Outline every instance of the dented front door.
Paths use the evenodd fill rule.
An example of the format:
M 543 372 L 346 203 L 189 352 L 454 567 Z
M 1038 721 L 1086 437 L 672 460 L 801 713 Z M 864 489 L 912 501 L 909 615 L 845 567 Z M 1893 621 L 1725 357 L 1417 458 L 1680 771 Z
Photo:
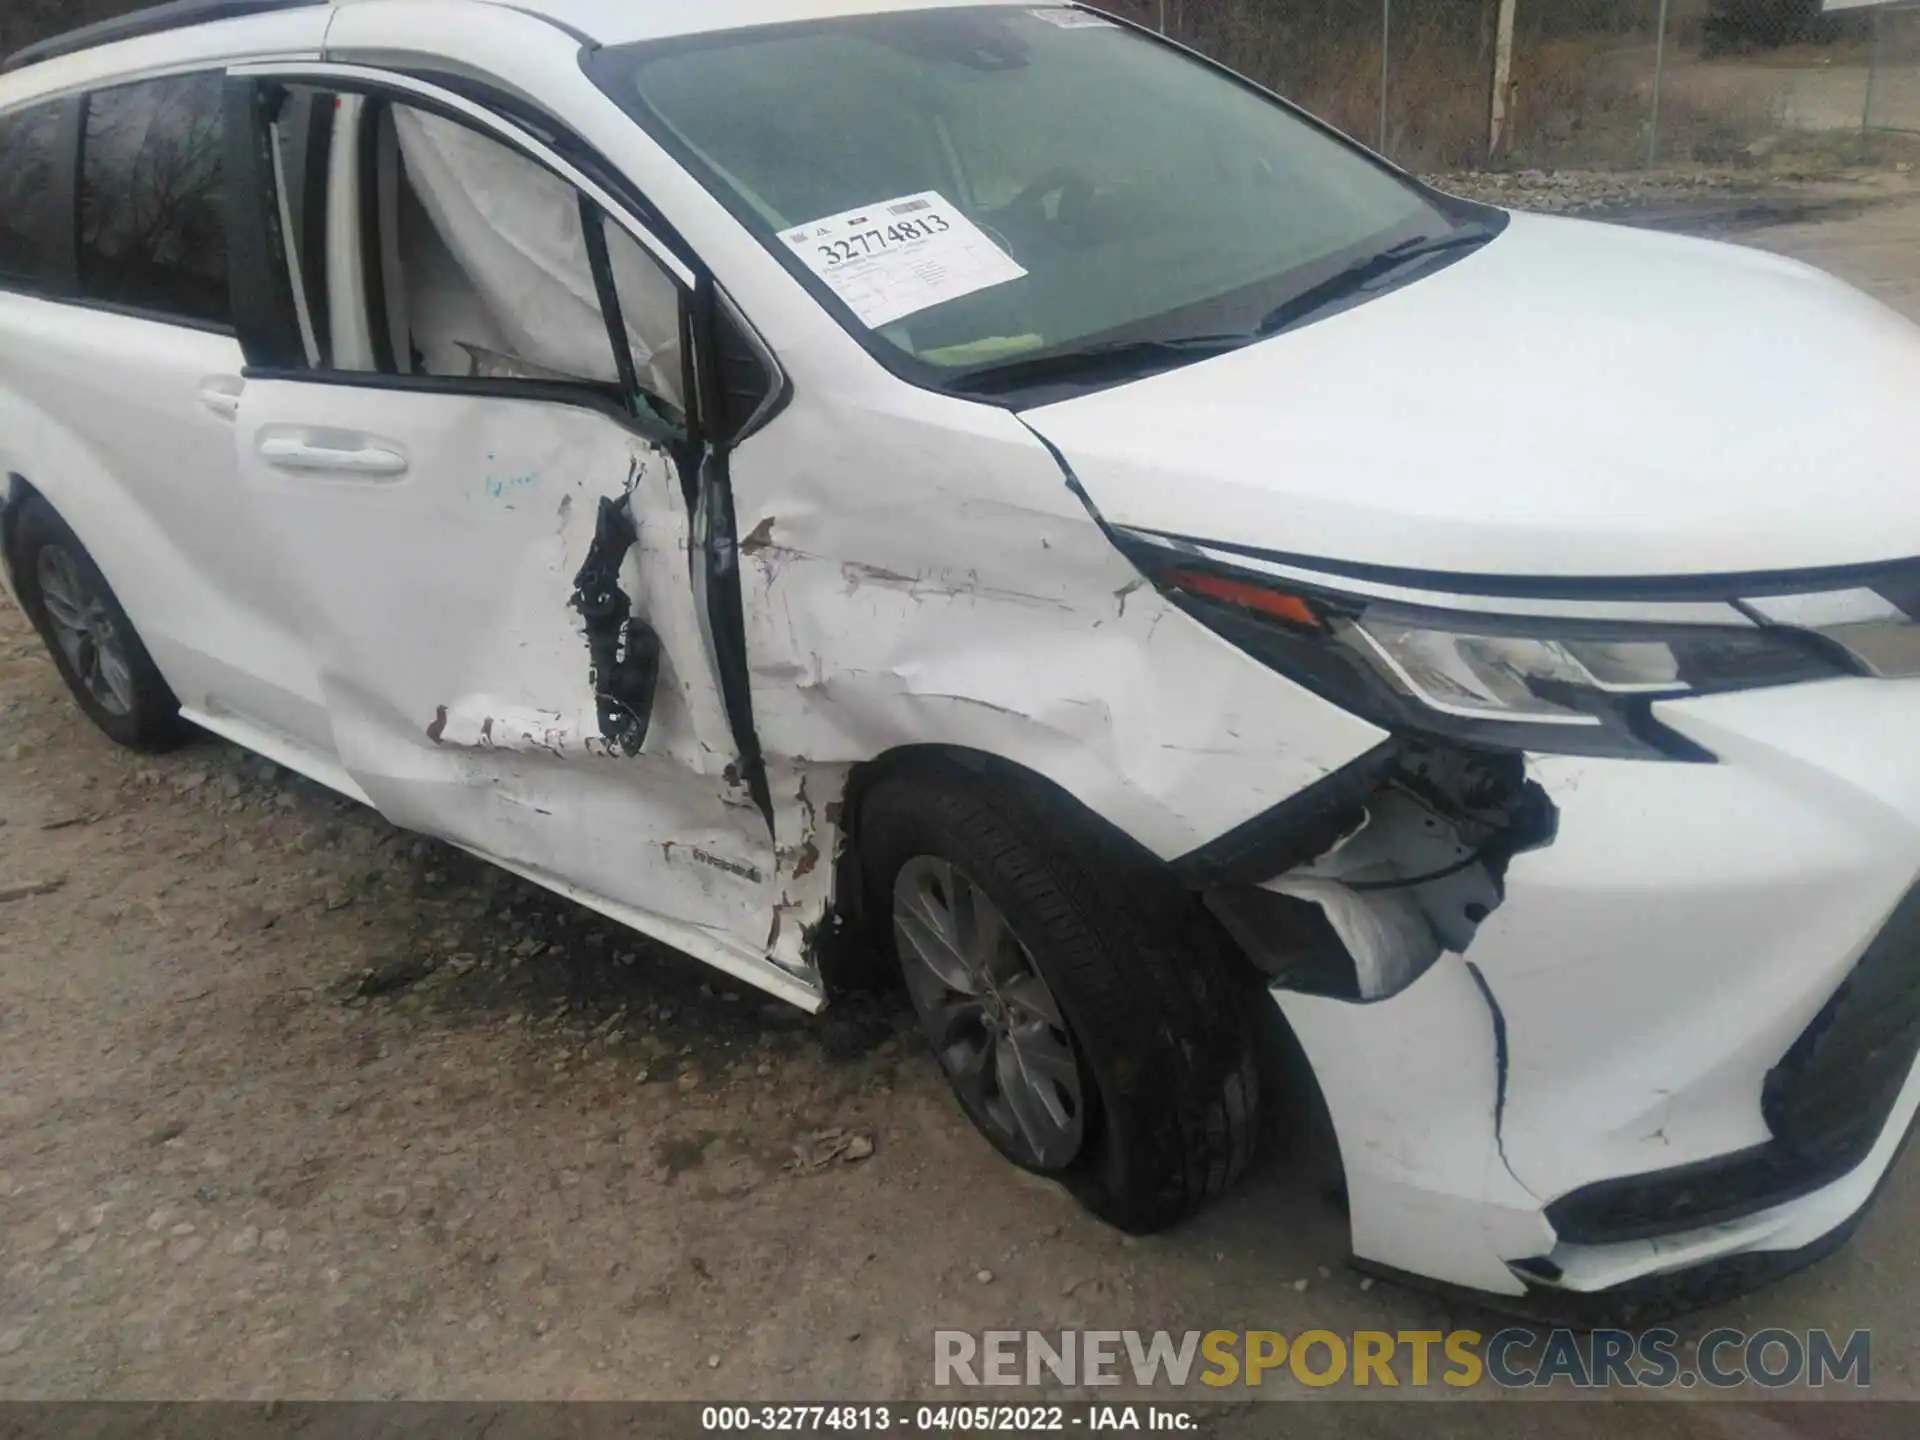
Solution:
M 449 839 L 734 969 L 716 949 L 736 951 L 745 974 L 765 964 L 752 941 L 768 933 L 772 860 L 767 823 L 745 786 L 698 616 L 683 479 L 668 447 L 600 409 L 555 401 L 361 383 L 274 379 L 249 382 L 240 408 L 239 441 L 250 493 L 310 636 L 341 765 L 394 823 Z M 657 663 L 649 714 L 640 702 L 650 663 Z

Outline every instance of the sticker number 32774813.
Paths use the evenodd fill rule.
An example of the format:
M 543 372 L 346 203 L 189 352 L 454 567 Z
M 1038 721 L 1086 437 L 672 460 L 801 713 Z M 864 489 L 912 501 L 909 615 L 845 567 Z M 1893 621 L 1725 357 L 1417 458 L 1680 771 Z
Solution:
M 840 265 L 950 232 L 952 223 L 938 213 L 929 212 L 924 219 L 906 218 L 896 219 L 882 227 L 877 224 L 867 231 L 854 231 L 849 236 L 820 241 L 819 252 L 830 269 Z
M 813 221 L 782 233 L 781 239 L 810 270 L 826 282 L 868 328 L 881 326 L 953 299 L 1023 277 L 1028 273 L 969 219 L 935 191 L 900 197 Z

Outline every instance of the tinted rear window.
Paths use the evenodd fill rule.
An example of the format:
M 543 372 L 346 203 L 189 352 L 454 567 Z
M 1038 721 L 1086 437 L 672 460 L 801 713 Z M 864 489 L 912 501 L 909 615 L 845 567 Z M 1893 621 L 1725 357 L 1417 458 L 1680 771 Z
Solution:
M 89 99 L 81 173 L 80 288 L 89 297 L 190 320 L 225 324 L 230 321 L 227 239 L 223 206 L 223 79 L 212 74 L 140 83 L 98 92 Z
M 43 284 L 52 280 L 57 267 L 58 219 L 53 212 L 55 167 L 54 153 L 61 121 L 60 106 L 44 106 L 0 116 L 0 280 Z

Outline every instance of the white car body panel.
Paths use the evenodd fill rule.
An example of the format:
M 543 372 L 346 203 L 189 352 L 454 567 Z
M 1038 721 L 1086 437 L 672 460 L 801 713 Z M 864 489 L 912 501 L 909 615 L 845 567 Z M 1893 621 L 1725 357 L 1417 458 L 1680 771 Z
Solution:
M 1050 778 L 1166 859 L 1192 850 L 1375 746 L 1383 734 L 1244 658 L 1160 598 L 1108 543 L 1044 446 L 1008 412 L 912 389 L 885 372 L 719 204 L 579 73 L 577 41 L 518 14 L 499 27 L 452 27 L 461 0 L 345 7 L 328 38 L 329 59 L 358 64 L 396 53 L 435 53 L 541 93 L 548 107 L 628 174 L 700 256 L 778 356 L 795 393 L 773 424 L 741 445 L 731 462 L 757 727 L 769 763 L 845 767 L 903 744 L 953 743 L 1011 760 Z M 797 852 L 822 840 L 793 795 L 776 803 L 780 849 Z M 1058 687 L 1035 715 L 1033 677 L 1044 674 Z M 1230 719 L 1224 729 L 1197 697 L 1214 695 Z M 814 786 L 808 800 L 818 810 L 839 798 Z M 820 917 L 798 914 L 789 934 Z M 1155 636 L 1150 660 L 1138 638 Z
M 321 679 L 339 762 L 389 819 L 676 923 L 759 940 L 767 932 L 766 905 L 757 888 L 696 859 L 702 853 L 763 873 L 772 870 L 763 820 L 721 773 L 733 760 L 730 741 L 708 705 L 687 703 L 686 691 L 711 696 L 712 677 L 682 668 L 702 661 L 677 480 L 668 457 L 596 412 L 557 404 L 280 381 L 250 384 L 237 431 L 253 520 L 287 561 Z M 627 564 L 627 591 L 667 643 L 671 660 L 645 751 L 632 758 L 612 753 L 600 733 L 588 658 L 570 600 L 593 538 L 600 497 L 618 498 L 628 486 L 649 541 Z M 261 456 L 264 441 L 310 433 L 376 441 L 408 456 L 407 474 L 376 479 L 284 468 Z
M 1892 485 L 1920 448 L 1920 359 L 1910 322 L 1839 281 L 1800 263 L 1720 244 L 1569 219 L 1518 214 L 1492 243 L 1426 278 L 1260 344 L 1120 388 L 1047 406 L 1025 417 L 1063 451 L 1107 520 L 1119 525 L 1337 562 L 1459 574 L 1586 577 L 1703 574 L 1812 568 L 1906 557 L 1920 548 L 1920 487 Z
M 237 389 L 243 357 L 233 337 L 105 311 L 83 310 L 17 294 L 0 293 L 0 327 L 20 341 L 0 352 L 0 473 L 29 475 L 115 580 L 123 603 L 143 617 L 142 637 L 185 706 L 213 715 L 239 715 L 309 746 L 326 735 L 326 715 L 305 654 L 292 638 L 290 612 L 252 536 L 231 521 L 240 499 L 231 422 L 208 410 L 202 391 Z
M 1525 1289 L 1504 1261 L 1542 1253 L 1554 1242 L 1539 1201 L 1502 1162 L 1497 1114 L 1497 1051 L 1492 1017 L 1465 962 L 1449 954 L 1400 994 L 1368 1004 L 1275 990 L 1273 996 L 1303 1046 L 1328 1104 L 1346 1176 L 1353 1252 L 1363 1258 L 1487 1293 L 1517 1295 Z
M 864 394 L 835 376 L 860 373 L 851 361 L 842 369 L 794 368 L 795 400 L 775 424 L 743 445 L 733 459 L 757 726 L 769 753 L 851 764 L 908 744 L 951 744 L 1004 758 L 1047 777 L 1166 860 L 1195 849 L 1378 745 L 1384 734 L 1243 658 L 1148 586 L 1103 536 L 1049 454 L 1007 413 L 883 383 Z
M 1729 1154 L 1768 1140 L 1761 1083 L 1851 968 L 1920 871 L 1920 769 L 1910 739 L 1920 681 L 1843 680 L 1663 704 L 1661 718 L 1722 757 L 1714 766 L 1535 756 L 1529 766 L 1559 808 L 1560 832 L 1553 846 L 1516 857 L 1507 877 L 1508 895 L 1465 955 L 1504 1020 L 1505 1090 L 1496 1087 L 1488 1045 L 1379 1044 L 1391 1028 L 1430 1037 L 1488 1023 L 1489 1007 L 1461 1004 L 1468 992 L 1434 980 L 1462 960 L 1451 956 L 1398 996 L 1363 1007 L 1274 992 L 1326 1088 L 1353 1196 L 1355 1254 L 1379 1263 L 1498 1293 L 1519 1293 L 1508 1263 L 1549 1254 L 1566 1269 L 1565 1289 L 1596 1289 L 1720 1256 L 1806 1246 L 1857 1211 L 1887 1168 L 1920 1098 L 1920 1080 L 1910 1080 L 1872 1153 L 1848 1174 L 1809 1194 L 1738 1220 L 1648 1241 L 1599 1246 L 1557 1246 L 1541 1211 L 1549 1200 L 1609 1177 L 1645 1174 Z M 1510 1223 L 1516 1195 L 1532 1195 L 1535 1229 Z M 1476 1170 L 1471 1157 L 1485 1152 L 1503 1163 Z M 1362 1108 L 1382 1088 L 1399 1102 Z
M 1559 1244 L 1548 1254 L 1562 1272 L 1561 1288 L 1579 1292 L 1598 1292 L 1651 1275 L 1669 1275 L 1716 1260 L 1733 1257 L 1795 1252 L 1816 1244 L 1859 1216 L 1889 1172 L 1920 1109 L 1920 1065 L 1917 1061 L 1883 1130 L 1870 1153 L 1846 1175 L 1809 1194 L 1734 1221 L 1639 1241 L 1590 1246 Z

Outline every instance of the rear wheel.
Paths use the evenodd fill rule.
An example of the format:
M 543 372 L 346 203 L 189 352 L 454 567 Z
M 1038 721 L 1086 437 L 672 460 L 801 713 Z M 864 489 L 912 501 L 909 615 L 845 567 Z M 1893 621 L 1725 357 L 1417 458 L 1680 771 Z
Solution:
M 1069 803 L 1038 784 L 985 778 L 954 765 L 930 764 L 880 780 L 861 806 L 859 825 L 871 914 L 889 919 L 889 940 L 924 1032 L 968 1118 L 1003 1155 L 1029 1171 L 1060 1179 L 1096 1214 L 1125 1229 L 1143 1233 L 1171 1225 L 1226 1189 L 1250 1161 L 1258 1132 L 1258 1086 L 1249 978 L 1184 892 L 1149 859 L 1112 837 L 1095 834 Z
M 179 706 L 100 569 L 58 513 L 38 496 L 26 501 L 12 529 L 11 563 L 20 600 L 79 706 L 104 733 L 124 746 L 149 752 L 174 748 L 191 733 L 179 716 Z

